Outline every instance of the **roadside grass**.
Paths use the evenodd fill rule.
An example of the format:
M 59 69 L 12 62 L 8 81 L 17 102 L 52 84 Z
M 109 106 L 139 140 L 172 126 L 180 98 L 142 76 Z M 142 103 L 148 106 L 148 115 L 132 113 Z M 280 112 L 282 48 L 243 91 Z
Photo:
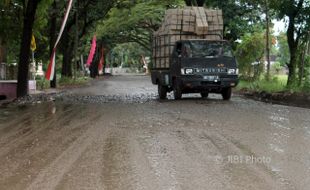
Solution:
M 57 76 L 57 88 L 64 88 L 69 87 L 82 86 L 87 84 L 90 80 L 90 78 L 88 77 L 83 77 L 83 76 L 75 78 L 67 77 L 63 77 Z M 37 90 L 42 90 L 50 88 L 50 81 L 46 80 L 43 76 L 42 78 L 37 78 L 36 81 L 37 86 Z
M 75 78 L 67 77 L 61 77 L 58 83 L 59 87 L 61 88 L 65 87 L 80 86 L 86 85 L 90 80 L 90 78 L 88 77 L 79 77 Z
M 244 89 L 252 91 L 264 91 L 270 93 L 287 91 L 288 90 L 286 87 L 288 77 L 285 75 L 276 75 L 269 81 L 268 81 L 264 78 L 259 79 L 261 80 L 253 81 L 248 81 L 242 80 L 240 81 L 238 87 L 237 85 L 237 90 L 244 90 Z M 293 91 L 297 91 L 297 89 L 292 89 Z

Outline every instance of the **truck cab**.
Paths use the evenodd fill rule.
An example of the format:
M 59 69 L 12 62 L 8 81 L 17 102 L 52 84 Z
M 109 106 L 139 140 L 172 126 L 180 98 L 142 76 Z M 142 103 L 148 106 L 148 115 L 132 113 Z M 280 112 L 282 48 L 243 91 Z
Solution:
M 238 72 L 237 63 L 232 51 L 231 47 L 227 41 L 221 40 L 212 40 L 199 39 L 195 40 L 180 40 L 175 43 L 169 58 L 169 68 L 165 70 L 158 70 L 152 71 L 152 78 L 153 84 L 157 84 L 159 96 L 162 99 L 166 98 L 168 92 L 173 91 L 175 99 L 181 99 L 182 95 L 186 93 L 200 93 L 203 98 L 207 98 L 209 93 L 217 93 L 221 94 L 224 100 L 229 100 L 231 97 L 231 91 L 233 87 L 237 86 L 238 82 Z

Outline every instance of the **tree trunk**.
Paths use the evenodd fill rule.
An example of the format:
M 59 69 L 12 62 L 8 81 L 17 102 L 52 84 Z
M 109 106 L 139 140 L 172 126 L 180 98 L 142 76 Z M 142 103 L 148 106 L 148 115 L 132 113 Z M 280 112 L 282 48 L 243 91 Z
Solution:
M 68 28 L 65 28 L 62 38 L 61 45 L 61 52 L 63 56 L 62 67 L 61 76 L 70 77 L 72 77 L 72 62 L 74 50 L 74 39 L 71 39 L 69 33 Z
M 62 76 L 71 77 L 72 77 L 72 66 L 73 50 L 73 44 L 71 41 L 65 50 L 64 49 L 63 57 L 62 72 Z
M 97 41 L 97 45 L 95 53 L 93 60 L 89 69 L 90 69 L 90 75 L 92 78 L 96 78 L 99 74 L 98 67 L 100 59 L 100 53 L 101 55 L 100 51 L 101 47 L 102 47 L 101 42 Z
M 21 39 L 22 39 L 20 49 L 20 51 L 18 69 L 18 76 L 17 93 L 17 97 L 22 97 L 28 94 L 28 82 L 29 62 L 30 48 L 32 33 L 33 24 L 35 19 L 35 15 L 38 3 L 41 1 L 39 0 L 31 0 L 29 1 L 28 1 L 24 17 L 23 27 L 23 31 Z
M 2 42 L 0 38 L 0 64 L 4 62 L 6 62 L 6 51 L 5 44 L 3 44 L 3 40 Z
M 297 68 L 296 64 L 296 60 L 295 58 L 291 58 L 290 62 L 288 66 L 289 71 L 287 85 L 288 87 L 292 87 L 293 85 L 294 83 L 295 85 L 296 79 L 296 68 Z
M 292 46 L 291 55 L 290 61 L 288 67 L 289 71 L 287 85 L 288 87 L 292 87 L 296 82 L 296 78 L 297 62 L 297 46 L 295 50 Z
M 269 5 L 268 0 L 265 0 L 265 4 L 266 12 L 265 11 L 266 17 L 266 51 L 267 67 L 267 73 L 266 78 L 268 82 L 270 79 L 270 22 L 269 9 Z
M 52 5 L 52 11 L 50 19 L 50 37 L 49 41 L 50 47 L 50 54 L 48 55 L 52 55 L 53 50 L 56 39 L 56 31 L 57 19 L 57 15 L 56 13 L 57 9 L 56 5 L 56 1 L 54 0 L 53 4 Z M 54 77 L 52 81 L 50 81 L 50 87 L 52 88 L 56 88 L 57 85 L 56 84 L 57 79 L 56 78 L 56 69 L 55 67 Z
M 296 82 L 296 77 L 297 59 L 297 52 L 298 42 L 299 41 L 295 40 L 295 28 L 294 23 L 295 17 L 291 16 L 293 17 L 289 17 L 289 24 L 287 32 L 287 37 L 290 54 L 290 60 L 288 65 L 289 73 L 288 77 L 287 86 L 290 87 Z

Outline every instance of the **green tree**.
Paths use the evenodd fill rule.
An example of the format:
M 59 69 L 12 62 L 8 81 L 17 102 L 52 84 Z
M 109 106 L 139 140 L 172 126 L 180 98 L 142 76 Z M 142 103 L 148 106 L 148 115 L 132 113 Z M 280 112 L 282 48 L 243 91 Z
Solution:
M 18 60 L 18 81 L 17 94 L 19 97 L 27 94 L 28 84 L 28 72 L 30 51 L 30 47 L 31 35 L 34 34 L 37 38 L 44 38 L 39 31 L 48 23 L 45 17 L 50 0 L 27 1 L 15 0 L 8 0 L 4 2 L 2 1 L 0 4 L 1 11 L 0 16 L 1 25 L 0 26 L 0 61 L 14 62 Z M 17 48 L 21 48 L 19 54 L 18 53 Z
M 74 8 L 75 12 L 71 14 L 68 20 L 60 45 L 60 50 L 63 56 L 62 67 L 62 73 L 61 71 L 62 76 L 72 77 L 72 66 L 74 55 L 74 47 L 76 36 L 76 26 L 78 29 L 78 34 L 79 44 L 86 43 L 88 39 L 88 33 L 94 30 L 95 26 L 99 20 L 103 19 L 107 15 L 111 8 L 117 5 L 118 1 L 114 0 L 113 1 L 109 0 L 102 1 L 102 0 L 89 0 L 85 1 L 78 1 Z M 76 20 L 76 13 L 77 15 L 78 18 Z M 75 21 L 78 20 L 78 22 Z
M 150 56 L 150 52 L 148 51 L 140 45 L 136 43 L 132 42 L 128 42 L 130 43 L 125 43 L 119 44 L 114 47 L 112 51 L 114 55 L 114 59 L 121 60 L 123 59 L 125 66 L 133 67 L 137 68 L 141 68 L 143 66 L 141 62 L 141 57 Z M 128 58 L 128 62 L 125 62 L 124 56 L 127 56 Z
M 20 44 L 20 32 L 22 29 L 23 14 L 23 10 L 22 3 L 18 1 L 1 1 L 0 4 L 0 39 L 0 63 L 5 62 L 10 62 L 17 61 L 17 54 L 15 53 L 18 48 Z
M 28 82 L 29 62 L 30 46 L 32 33 L 33 25 L 35 20 L 35 16 L 37 8 L 38 5 L 41 0 L 30 0 L 25 7 L 25 12 L 23 24 L 23 30 L 21 40 L 18 68 L 18 76 L 17 93 L 17 97 L 22 97 L 28 94 Z
M 278 58 L 277 62 L 278 61 L 280 62 L 281 66 L 285 66 L 288 65 L 288 64 L 290 60 L 289 48 L 288 46 L 286 33 L 280 33 L 278 37 L 277 36 L 278 48 L 279 48 L 278 52 L 279 52 L 277 56 Z
M 126 1 L 122 4 L 121 4 L 111 10 L 107 18 L 101 22 L 97 29 L 97 33 L 105 39 L 111 39 L 107 42 L 114 44 L 121 43 L 133 42 L 137 43 L 146 49 L 151 51 L 151 46 L 152 36 L 153 32 L 157 30 L 161 24 L 162 18 L 163 20 L 165 10 L 168 8 L 184 5 L 184 2 L 179 0 L 169 1 L 160 1 L 156 2 L 152 1 L 141 1 L 141 0 L 134 3 Z
M 296 81 L 296 74 L 298 63 L 298 48 L 300 44 L 301 40 L 307 33 L 310 29 L 310 2 L 306 0 L 284 0 L 280 1 L 276 0 L 270 0 L 271 8 L 275 10 L 279 19 L 283 19 L 288 18 L 288 28 L 286 33 L 287 39 L 290 55 L 290 59 L 287 65 L 289 69 L 289 73 L 287 85 L 289 87 L 293 85 Z
M 254 32 L 258 26 L 263 26 L 262 21 L 261 14 L 261 10 L 254 4 L 250 4 L 244 1 L 226 0 L 209 0 L 205 2 L 207 7 L 212 8 L 218 8 L 223 10 L 224 26 L 224 38 L 231 41 L 234 41 L 241 38 L 245 34 Z
M 263 68 L 263 61 L 265 45 L 264 40 L 264 33 L 260 31 L 258 31 L 251 34 L 247 34 L 245 35 L 241 38 L 242 42 L 237 46 L 237 49 L 235 53 L 238 61 L 239 65 L 240 72 L 243 77 L 244 78 L 249 80 L 251 79 L 255 79 L 259 78 L 261 69 Z M 252 64 L 254 64 L 255 63 L 254 67 Z
M 271 49 L 271 31 L 270 33 L 272 14 L 272 10 L 270 10 L 270 0 L 245 0 L 245 2 L 247 2 L 252 5 L 253 5 L 258 8 L 258 9 L 265 17 L 264 21 L 265 25 L 266 33 L 265 44 L 266 42 L 265 48 L 267 65 L 267 69 L 266 78 L 268 82 L 270 79 L 270 71 L 271 63 L 270 59 Z

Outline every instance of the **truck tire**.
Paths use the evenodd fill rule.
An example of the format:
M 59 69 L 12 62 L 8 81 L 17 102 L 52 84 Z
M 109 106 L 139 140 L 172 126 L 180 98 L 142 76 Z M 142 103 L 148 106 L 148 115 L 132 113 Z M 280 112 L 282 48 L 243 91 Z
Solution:
M 167 97 L 167 87 L 160 84 L 158 84 L 158 90 L 159 98 L 162 99 L 166 99 Z
M 209 93 L 207 92 L 202 92 L 200 93 L 202 98 L 208 98 Z
M 174 99 L 176 100 L 180 100 L 182 97 L 182 91 L 180 86 L 177 81 L 174 81 L 173 87 Z
M 223 100 L 230 100 L 232 92 L 232 91 L 231 87 L 226 88 L 222 89 L 221 95 L 222 93 Z

